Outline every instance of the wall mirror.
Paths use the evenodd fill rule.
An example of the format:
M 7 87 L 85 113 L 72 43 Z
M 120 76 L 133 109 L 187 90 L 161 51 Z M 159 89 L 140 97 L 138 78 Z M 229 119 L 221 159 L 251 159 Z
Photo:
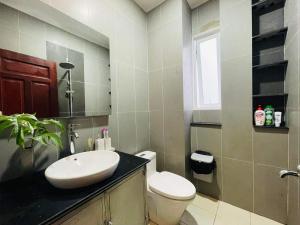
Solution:
M 0 26 L 1 30 L 0 43 L 0 111 L 6 115 L 17 113 L 35 113 L 39 117 L 75 117 L 109 115 L 111 111 L 111 91 L 109 38 L 104 35 L 69 17 L 41 1 L 28 1 L 2 0 L 0 4 Z

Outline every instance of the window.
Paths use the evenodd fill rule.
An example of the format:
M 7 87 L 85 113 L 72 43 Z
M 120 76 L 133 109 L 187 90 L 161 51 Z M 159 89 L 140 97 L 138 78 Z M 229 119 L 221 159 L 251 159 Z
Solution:
M 206 38 L 200 38 L 194 39 L 195 54 L 194 67 L 195 86 L 194 90 L 194 108 L 202 110 L 214 110 L 221 109 L 221 91 L 220 68 L 220 61 L 219 34 L 215 34 L 204 37 Z

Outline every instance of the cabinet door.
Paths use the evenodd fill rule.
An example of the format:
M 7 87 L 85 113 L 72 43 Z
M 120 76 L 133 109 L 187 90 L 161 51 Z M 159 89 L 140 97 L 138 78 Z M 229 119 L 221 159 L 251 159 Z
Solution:
M 54 225 L 104 225 L 104 201 L 102 197 L 96 197 L 98 198 L 92 200 L 70 214 L 68 215 L 64 218 L 56 222 Z
M 144 170 L 142 170 L 127 179 L 118 186 L 109 191 L 108 195 L 110 218 L 112 225 L 146 225 L 146 190 Z

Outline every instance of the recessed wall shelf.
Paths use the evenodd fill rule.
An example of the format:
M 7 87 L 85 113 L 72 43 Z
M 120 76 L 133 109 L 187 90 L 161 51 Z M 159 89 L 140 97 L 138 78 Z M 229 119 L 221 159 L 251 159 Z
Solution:
M 264 109 L 267 105 L 271 105 L 274 110 L 282 112 L 282 127 L 268 126 L 255 126 L 254 116 L 253 121 L 254 128 L 260 129 L 289 130 L 286 126 L 285 120 L 286 104 L 287 106 L 288 95 L 285 91 L 285 77 L 288 61 L 284 59 L 284 47 L 288 30 L 288 27 L 284 27 L 284 8 L 286 0 L 252 0 L 252 49 L 253 58 L 252 73 L 252 93 L 253 115 L 258 106 L 261 105 Z M 263 32 L 270 29 L 268 25 L 262 21 L 270 21 L 274 24 L 274 30 L 267 32 Z
M 285 126 L 278 127 L 272 126 L 258 126 L 254 125 L 254 128 L 259 129 L 267 129 L 282 130 L 289 130 L 289 128 Z
M 285 72 L 286 69 L 288 64 L 288 60 L 284 60 L 279 62 L 269 64 L 257 65 L 253 66 L 253 70 L 255 71 L 268 69 L 276 67 L 283 67 Z
M 223 125 L 220 123 L 204 122 L 194 122 L 189 125 L 192 127 L 209 127 L 207 126 L 214 127 L 220 127 Z
M 252 10 L 254 13 L 258 12 L 262 10 L 266 10 L 267 9 L 275 6 L 284 7 L 286 0 L 262 0 L 264 1 L 259 1 L 256 3 L 252 5 Z
M 275 97 L 283 97 L 287 98 L 288 96 L 288 94 L 286 93 L 275 93 L 273 94 L 259 94 L 253 95 L 253 98 L 260 98 Z
M 260 34 L 253 36 L 253 42 L 267 41 L 269 39 L 277 37 L 282 39 L 281 40 L 284 42 L 285 41 L 288 29 L 289 28 L 285 27 L 274 31 L 267 32 L 262 34 Z

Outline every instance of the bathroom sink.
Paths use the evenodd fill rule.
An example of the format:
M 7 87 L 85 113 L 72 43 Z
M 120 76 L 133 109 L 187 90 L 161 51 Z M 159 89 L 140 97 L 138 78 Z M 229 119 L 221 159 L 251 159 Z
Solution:
M 104 180 L 112 176 L 117 167 L 119 163 L 120 157 L 116 152 L 108 151 L 102 150 L 104 151 L 98 150 L 100 151 L 93 151 L 80 153 L 63 158 L 50 165 L 45 172 L 45 176 L 50 183 L 54 186 L 58 188 L 65 189 L 69 189 L 78 188 L 90 185 Z

